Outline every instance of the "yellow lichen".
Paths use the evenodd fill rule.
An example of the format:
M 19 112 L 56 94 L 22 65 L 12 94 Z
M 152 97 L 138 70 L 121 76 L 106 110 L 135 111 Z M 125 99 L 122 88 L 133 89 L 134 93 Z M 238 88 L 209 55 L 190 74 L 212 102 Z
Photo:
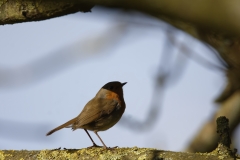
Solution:
M 143 160 L 147 159 L 147 155 L 145 154 L 141 155 L 138 159 L 139 160 Z
M 94 158 L 99 157 L 100 160 L 115 160 L 124 159 L 124 157 L 129 155 L 129 154 L 133 156 L 136 155 L 140 155 L 139 160 L 145 160 L 148 155 L 149 154 L 145 152 L 148 151 L 152 151 L 156 149 L 152 149 L 150 150 L 146 148 L 139 148 L 135 147 L 133 148 L 116 148 L 107 150 L 102 148 L 87 148 L 78 150 L 76 149 L 56 150 L 44 150 L 40 151 L 37 157 L 38 160 L 51 159 L 59 159 L 57 160 L 66 159 L 75 159 Z
M 6 154 L 2 151 L 0 151 L 0 160 L 5 160 L 5 158 L 7 158 L 8 156 L 8 158 L 13 156 L 10 154 Z

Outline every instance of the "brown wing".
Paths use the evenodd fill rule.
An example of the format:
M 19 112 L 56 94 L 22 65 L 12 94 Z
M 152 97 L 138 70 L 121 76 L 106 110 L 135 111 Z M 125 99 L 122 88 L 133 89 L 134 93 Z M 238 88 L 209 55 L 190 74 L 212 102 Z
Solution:
M 81 126 L 85 125 L 98 120 L 103 115 L 109 114 L 120 104 L 115 100 L 106 99 L 100 98 L 94 98 L 88 102 L 85 106 L 81 113 L 76 117 L 77 119 L 75 123 L 73 125 L 73 129 L 81 128 Z

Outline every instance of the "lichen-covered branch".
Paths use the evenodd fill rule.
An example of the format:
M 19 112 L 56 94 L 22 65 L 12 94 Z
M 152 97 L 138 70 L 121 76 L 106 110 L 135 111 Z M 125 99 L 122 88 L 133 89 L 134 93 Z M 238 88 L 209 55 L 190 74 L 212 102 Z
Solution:
M 201 159 L 208 160 L 219 160 L 219 155 L 226 160 L 233 160 L 230 155 L 219 154 L 220 152 L 216 152 L 203 154 L 197 153 L 188 153 L 174 152 L 158 150 L 154 149 L 142 148 L 132 147 L 134 148 L 119 148 L 108 150 L 101 148 L 81 149 L 77 150 L 77 149 L 54 150 L 31 151 L 23 150 L 18 151 L 10 150 L 4 150 L 0 151 L 0 160 L 9 160 L 7 159 L 15 160 L 23 159 L 32 160 L 47 160 L 54 159 L 63 160 L 67 159 L 90 160 L 132 160 L 136 159 L 141 160 L 165 159 L 178 160 L 203 160 Z
M 240 36 L 240 21 L 238 21 L 240 14 L 239 5 L 240 7 L 240 0 L 223 1 L 225 0 L 216 1 L 202 0 L 194 0 L 196 1 L 188 0 L 160 0 L 162 1 L 149 0 L 148 1 L 142 0 L 135 1 L 123 0 L 54 0 L 0 0 L 0 24 L 11 24 L 20 22 L 35 21 L 41 20 L 68 14 L 73 13 L 79 11 L 89 11 L 95 5 L 100 5 L 109 7 L 113 8 L 113 7 L 129 9 L 140 11 L 149 14 L 156 16 L 160 15 L 164 15 L 172 19 L 175 19 L 190 23 L 197 27 L 209 29 L 217 31 L 230 35 L 236 35 Z
M 86 12 L 90 11 L 93 6 L 94 5 L 84 3 L 83 1 L 79 4 L 76 0 L 72 0 L 66 1 L 62 0 L 0 0 L 0 25 L 7 24 L 12 24 L 22 22 L 26 22 L 43 20 L 68 14 L 74 13 L 79 11 Z

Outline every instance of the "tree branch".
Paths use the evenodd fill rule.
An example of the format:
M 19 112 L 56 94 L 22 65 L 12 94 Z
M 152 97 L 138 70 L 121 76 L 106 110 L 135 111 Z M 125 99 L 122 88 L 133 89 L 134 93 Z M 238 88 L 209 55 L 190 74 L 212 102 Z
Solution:
M 60 160 L 69 159 L 89 159 L 93 160 L 106 159 L 122 159 L 120 160 L 129 159 L 137 159 L 141 160 L 142 159 L 146 160 L 161 159 L 166 159 L 177 160 L 181 159 L 188 160 L 203 160 L 201 159 L 210 160 L 219 160 L 219 156 L 218 152 L 208 153 L 204 154 L 200 153 L 185 153 L 177 152 L 163 151 L 154 149 L 142 148 L 132 147 L 134 148 L 118 148 L 110 150 L 106 150 L 102 148 L 77 149 L 53 150 L 30 151 L 24 150 L 16 150 L 18 151 L 10 150 L 6 150 L 0 151 L 0 159 L 9 159 L 13 160 L 26 159 L 30 160 L 41 159 L 62 159 Z M 233 160 L 232 156 L 225 155 L 220 155 L 224 157 L 224 160 Z
M 192 24 L 198 27 L 211 29 L 217 31 L 230 35 L 236 35 L 240 36 L 240 21 L 236 20 L 240 17 L 240 12 L 239 8 L 240 4 L 240 1 L 236 0 L 227 1 L 223 0 L 218 1 L 200 0 L 190 1 L 192 0 L 160 0 L 162 1 L 150 0 L 146 1 L 142 0 L 135 1 L 123 0 L 55 0 L 0 0 L 0 24 L 12 24 L 22 22 L 43 20 L 80 11 L 88 12 L 94 5 L 98 5 L 110 7 L 115 7 L 127 9 L 131 9 L 151 14 L 155 16 L 162 15 L 187 22 Z
M 75 0 L 64 1 L 64 0 L 60 1 L 56 0 L 7 0 L 0 0 L 0 25 L 7 24 L 11 24 L 23 22 L 37 21 L 42 20 L 49 19 L 55 17 L 61 16 L 77 12 L 79 11 L 86 12 L 90 11 L 93 6 L 94 5 L 88 4 L 87 4 L 82 1 L 79 3 Z

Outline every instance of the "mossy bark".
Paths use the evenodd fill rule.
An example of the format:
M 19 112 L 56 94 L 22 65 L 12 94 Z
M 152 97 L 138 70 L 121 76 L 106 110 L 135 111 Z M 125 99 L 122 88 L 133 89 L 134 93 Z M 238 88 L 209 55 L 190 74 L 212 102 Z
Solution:
M 4 150 L 0 151 L 0 159 L 3 160 L 42 160 L 56 159 L 61 160 L 69 159 L 102 160 L 135 160 L 133 159 L 142 160 L 163 160 L 167 159 L 176 160 L 217 160 L 221 159 L 228 160 L 233 160 L 234 158 L 227 152 L 221 151 L 224 150 L 219 147 L 213 152 L 209 153 L 191 153 L 175 152 L 159 150 L 147 148 L 140 148 L 134 147 L 132 148 L 117 148 L 109 150 L 101 148 L 78 149 L 50 150 L 33 151 L 21 150 Z

